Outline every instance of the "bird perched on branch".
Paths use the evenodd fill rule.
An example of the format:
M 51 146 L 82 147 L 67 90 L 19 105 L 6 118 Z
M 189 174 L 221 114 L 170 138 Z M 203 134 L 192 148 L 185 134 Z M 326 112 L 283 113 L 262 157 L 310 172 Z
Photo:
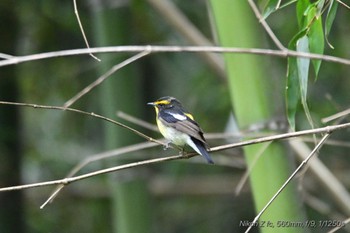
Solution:
M 196 152 L 204 157 L 208 163 L 212 164 L 214 163 L 207 151 L 208 147 L 202 131 L 197 122 L 195 122 L 193 116 L 185 110 L 181 103 L 175 98 L 167 96 L 168 97 L 163 97 L 153 102 L 147 104 L 154 106 L 156 113 L 156 121 L 159 129 L 162 135 L 168 140 L 175 145 L 181 147 L 183 151 L 183 149 L 186 144 L 193 148 Z

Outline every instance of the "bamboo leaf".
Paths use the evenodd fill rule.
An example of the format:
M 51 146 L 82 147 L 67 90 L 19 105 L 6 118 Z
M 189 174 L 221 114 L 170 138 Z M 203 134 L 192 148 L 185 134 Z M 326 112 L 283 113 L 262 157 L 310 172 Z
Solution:
M 335 18 L 338 6 L 338 2 L 335 0 L 331 0 L 328 10 L 325 22 L 325 38 L 327 43 L 330 48 L 334 49 L 334 48 L 331 43 L 330 43 L 328 39 L 329 35 L 330 32 Z
M 296 59 L 292 57 L 288 58 L 287 81 L 286 92 L 286 99 L 287 115 L 288 121 L 292 130 L 295 130 L 295 117 L 300 97 L 299 81 L 298 76 L 298 72 L 296 60 Z
M 287 116 L 290 126 L 294 131 L 295 129 L 295 117 L 297 110 L 299 102 L 301 96 L 298 65 L 297 62 L 297 58 L 293 57 L 288 57 L 287 79 L 286 92 L 285 96 L 286 100 Z M 306 29 L 301 31 L 296 35 L 294 36 L 289 44 L 289 49 L 293 50 L 297 50 L 297 44 L 298 40 L 306 36 L 307 31 Z
M 320 15 L 321 16 L 325 3 L 325 0 L 320 0 L 316 2 L 316 8 L 317 10 L 316 15 L 317 19 Z
M 263 15 L 262 15 L 265 20 L 270 14 L 274 12 L 279 8 L 281 1 L 282 0 L 269 0 L 266 5 L 263 12 Z
M 322 18 L 321 16 L 317 17 L 318 11 L 317 7 L 313 7 L 308 13 L 307 21 L 311 23 L 310 27 L 307 37 L 308 35 L 309 45 L 309 49 L 311 53 L 323 54 L 324 50 L 324 36 L 322 24 Z M 316 80 L 321 64 L 321 60 L 317 60 L 315 58 L 312 62 L 315 72 Z
M 298 76 L 300 88 L 301 97 L 305 102 L 307 95 L 307 90 L 308 78 L 310 59 L 308 58 L 299 57 L 295 60 L 297 60 L 297 66 Z M 296 51 L 299 52 L 303 52 L 308 53 L 309 51 L 309 41 L 308 37 L 305 35 L 299 39 L 296 43 Z
M 299 0 L 289 0 L 291 1 L 284 2 L 284 3 L 280 5 L 279 9 L 282 9 L 289 6 L 290 5 L 295 3 Z
M 306 25 L 305 19 L 308 14 L 308 11 L 311 4 L 310 4 L 309 0 L 298 0 L 296 6 L 296 12 L 299 28 L 304 28 Z
M 298 57 L 297 60 L 297 66 L 299 83 L 301 100 L 302 105 L 307 118 L 312 128 L 314 128 L 313 120 L 312 119 L 309 108 L 307 104 L 307 98 L 308 76 L 310 63 L 310 59 L 306 58 Z M 309 51 L 309 41 L 308 36 L 305 35 L 297 41 L 296 46 L 296 51 L 308 53 Z

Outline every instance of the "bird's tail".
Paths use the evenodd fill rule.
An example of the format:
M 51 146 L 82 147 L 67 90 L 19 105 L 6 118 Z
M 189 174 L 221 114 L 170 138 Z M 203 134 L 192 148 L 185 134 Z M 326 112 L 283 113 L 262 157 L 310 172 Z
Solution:
M 214 164 L 214 163 L 206 149 L 206 148 L 203 142 L 195 138 L 193 138 L 191 137 L 192 140 L 196 147 L 197 148 L 193 148 L 196 152 L 200 154 L 206 159 L 208 163 L 213 164 Z

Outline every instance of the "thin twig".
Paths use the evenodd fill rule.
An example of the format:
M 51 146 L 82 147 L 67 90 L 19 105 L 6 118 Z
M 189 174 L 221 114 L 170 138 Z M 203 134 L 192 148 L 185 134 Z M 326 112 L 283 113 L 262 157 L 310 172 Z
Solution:
M 347 218 L 347 219 L 343 221 L 343 225 L 339 226 L 336 227 L 329 231 L 327 232 L 329 233 L 333 233 L 339 230 L 345 226 L 346 225 L 350 223 L 350 218 Z
M 92 53 L 106 53 L 137 52 L 148 51 L 152 53 L 171 53 L 190 52 L 195 53 L 202 52 L 225 53 L 253 54 L 260 55 L 267 55 L 287 58 L 288 57 L 298 57 L 322 60 L 346 65 L 350 65 L 350 59 L 341 58 L 328 55 L 317 54 L 293 51 L 294 50 L 284 50 L 286 51 L 268 49 L 254 48 L 241 48 L 229 47 L 207 46 L 164 46 L 148 45 L 146 46 L 120 46 L 102 47 L 86 49 L 88 48 L 55 51 L 24 56 L 15 56 L 6 60 L 0 61 L 0 67 L 17 64 L 30 61 L 53 58 L 68 56 L 74 56 Z
M 329 139 L 325 144 L 330 146 L 341 147 L 350 148 L 350 143 L 349 141 L 335 140 Z M 314 138 L 304 137 L 299 138 L 304 142 L 311 142 L 313 143 L 314 142 Z
M 140 143 L 133 145 L 124 147 L 109 151 L 108 151 L 90 156 L 87 156 L 84 160 L 79 163 L 67 174 L 65 178 L 69 178 L 73 176 L 79 172 L 82 168 L 95 161 L 112 157 L 140 150 L 156 146 L 154 143 L 146 142 L 142 142 L 144 143 Z M 51 203 L 58 194 L 65 186 L 65 184 L 60 184 L 51 194 L 49 197 L 40 207 L 42 209 L 49 203 Z
M 253 160 L 248 167 L 236 186 L 235 190 L 235 194 L 237 197 L 240 193 L 244 185 L 248 179 L 251 173 L 257 162 L 261 157 L 262 155 L 266 150 L 271 143 L 271 142 L 267 143 L 254 155 L 254 156 Z
M 114 73 L 125 66 L 149 54 L 150 52 L 149 50 L 145 50 L 127 59 L 122 62 L 115 65 L 108 71 L 93 82 L 82 90 L 64 104 L 65 108 L 69 107 L 76 102 L 76 101 L 89 92 L 94 88 L 99 85 Z
M 225 150 L 233 148 L 251 145 L 270 141 L 279 140 L 283 139 L 296 137 L 313 134 L 328 133 L 350 127 L 350 123 L 345 123 L 343 124 L 336 125 L 332 126 L 329 126 L 313 129 L 299 131 L 286 133 L 275 135 L 263 137 L 258 138 L 244 141 L 230 144 L 223 145 L 212 148 L 211 149 L 212 152 Z
M 324 123 L 328 123 L 329 122 L 345 116 L 350 114 L 350 109 L 346 109 L 346 110 L 339 112 L 330 116 L 326 117 L 321 120 L 323 124 Z
M 341 0 L 337 0 L 338 3 L 342 5 L 349 10 L 350 10 L 350 6 L 346 4 L 342 1 Z
M 121 111 L 118 111 L 116 115 L 120 118 L 128 121 L 132 123 L 142 127 L 146 129 L 153 130 L 151 131 L 159 132 L 158 127 L 155 125 L 147 122 Z
M 68 111 L 80 114 L 98 118 L 114 124 L 124 128 L 127 129 L 151 142 L 153 142 L 161 145 L 166 146 L 167 144 L 160 141 L 152 138 L 128 126 L 119 122 L 103 116 L 101 115 L 96 114 L 92 112 L 88 112 L 72 108 L 67 108 L 59 106 L 52 106 L 33 104 L 26 103 L 12 102 L 4 101 L 0 101 L 0 106 L 1 104 L 6 105 L 12 105 L 19 106 L 36 108 L 43 109 L 51 109 L 55 110 Z
M 350 197 L 349 193 L 346 188 L 339 180 L 322 162 L 316 155 L 313 159 L 312 163 L 308 163 L 310 171 L 323 188 L 323 190 L 333 197 L 332 198 L 340 210 L 341 209 L 346 215 L 350 215 Z M 307 156 L 311 153 L 311 149 L 304 143 L 298 138 L 296 138 L 288 141 L 288 142 L 292 149 L 296 154 L 299 160 L 302 161 L 307 158 Z
M 14 56 L 8 54 L 2 53 L 0 53 L 0 58 L 3 59 L 10 59 L 14 57 Z
M 77 0 L 73 0 L 74 10 L 75 16 L 76 14 L 77 21 L 79 25 L 80 30 L 82 34 L 83 38 L 88 49 L 90 49 L 90 47 L 86 36 L 81 22 L 77 6 L 76 1 Z M 89 51 L 89 55 L 96 60 L 100 62 L 101 60 L 95 56 L 90 52 Z
M 315 147 L 306 159 L 302 161 L 302 162 L 297 168 L 291 175 L 284 183 L 280 188 L 275 194 L 264 207 L 258 214 L 254 219 L 252 223 L 247 229 L 244 233 L 248 233 L 251 229 L 257 222 L 261 216 L 271 204 L 279 195 L 285 188 L 295 176 L 308 162 L 312 157 L 322 146 L 329 136 L 330 136 L 331 132 L 327 132 L 329 133 L 325 134 L 318 144 Z
M 19 190 L 24 189 L 47 186 L 56 185 L 60 184 L 67 185 L 74 182 L 92 177 L 99 175 L 113 172 L 139 166 L 150 164 L 160 163 L 161 162 L 188 158 L 181 155 L 173 155 L 175 156 L 170 156 L 166 157 L 147 160 L 130 163 L 123 165 L 113 167 L 96 171 L 73 177 L 56 180 L 44 182 L 35 183 L 31 184 L 15 186 L 10 187 L 0 188 L 0 192 L 9 191 Z
M 262 16 L 257 6 L 253 0 L 248 0 L 248 2 L 250 6 L 255 14 L 257 18 L 265 30 L 278 48 L 282 51 L 287 51 L 288 49 L 284 47 L 277 37 L 275 35 L 269 26 L 266 22 L 264 18 Z

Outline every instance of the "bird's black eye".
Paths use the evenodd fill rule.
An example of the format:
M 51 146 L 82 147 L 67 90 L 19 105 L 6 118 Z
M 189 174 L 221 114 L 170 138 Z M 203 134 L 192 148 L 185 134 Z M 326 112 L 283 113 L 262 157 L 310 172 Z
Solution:
M 164 104 L 162 103 L 157 105 L 161 108 L 170 108 L 174 106 L 170 104 Z

